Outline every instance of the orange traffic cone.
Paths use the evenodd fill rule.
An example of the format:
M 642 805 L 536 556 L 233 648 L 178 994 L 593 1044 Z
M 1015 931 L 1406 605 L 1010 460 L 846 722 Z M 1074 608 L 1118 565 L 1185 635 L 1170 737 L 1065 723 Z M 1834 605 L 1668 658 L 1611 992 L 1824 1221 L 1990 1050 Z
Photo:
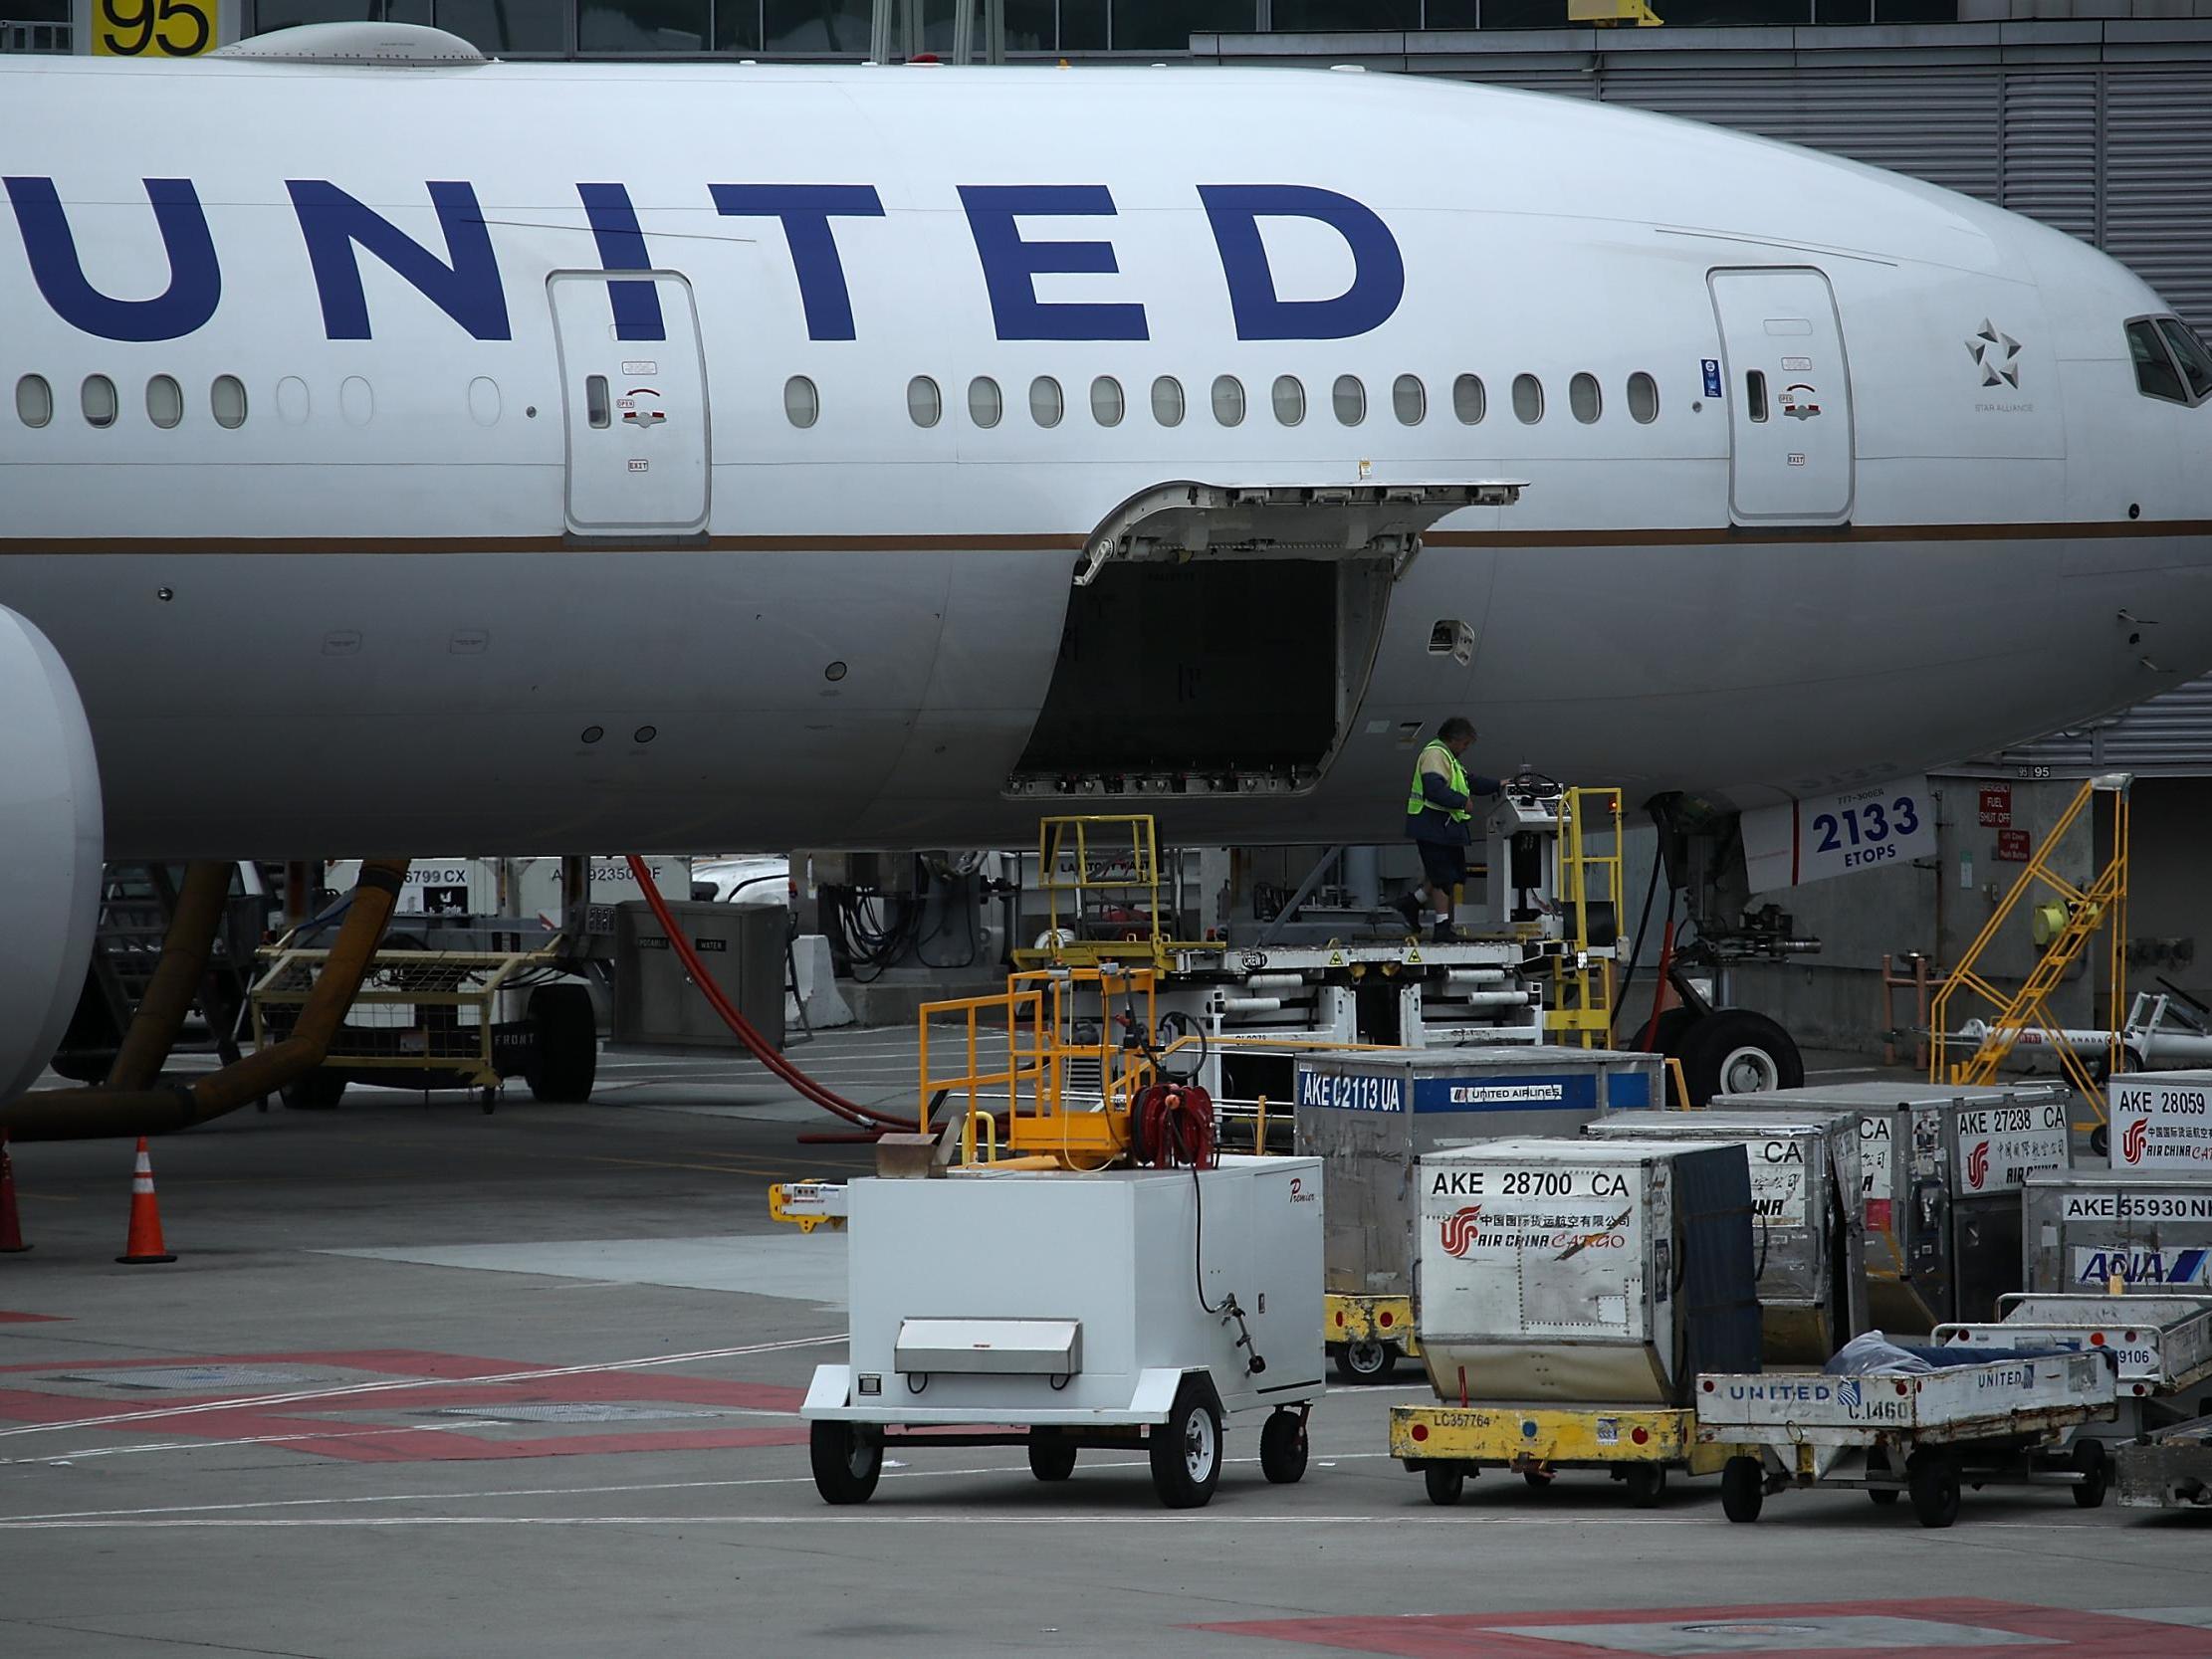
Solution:
M 164 1263 L 176 1260 L 174 1254 L 166 1252 L 162 1236 L 146 1138 L 139 1137 L 137 1142 L 125 1254 L 115 1258 L 119 1263 L 130 1264 Z
M 32 1248 L 21 1236 L 12 1163 L 7 1147 L 7 1132 L 0 1129 L 0 1253 L 19 1253 Z

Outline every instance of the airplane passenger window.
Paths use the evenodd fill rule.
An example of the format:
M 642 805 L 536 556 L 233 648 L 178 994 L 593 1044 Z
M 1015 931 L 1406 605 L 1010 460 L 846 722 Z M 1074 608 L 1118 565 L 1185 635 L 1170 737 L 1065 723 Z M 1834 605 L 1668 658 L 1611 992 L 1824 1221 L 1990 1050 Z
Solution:
M 1064 396 L 1058 380 L 1048 376 L 1040 376 L 1033 379 L 1029 391 L 1029 405 L 1032 418 L 1039 427 L 1046 428 L 1056 427 L 1064 416 Z
M 1515 377 L 1512 388 L 1512 402 L 1515 415 L 1523 424 L 1535 424 L 1544 417 L 1544 397 L 1541 383 L 1534 374 L 1523 373 Z
M 608 382 L 605 376 L 593 375 L 585 379 L 585 403 L 587 423 L 592 429 L 607 429 L 611 422 L 611 406 L 608 394 Z
M 1125 400 L 1122 388 L 1118 381 L 1109 376 L 1099 376 L 1093 380 L 1090 389 L 1090 405 L 1094 419 L 1100 426 L 1111 427 L 1119 425 L 1125 415 Z
M 2212 356 L 2198 337 L 2176 317 L 2161 317 L 2157 324 L 2189 385 L 2193 400 L 2201 400 L 2212 393 Z
M 1277 377 L 1273 383 L 1271 397 L 1274 414 L 1279 423 L 1286 426 L 1294 426 L 1303 421 L 1306 408 L 1305 394 L 1301 383 L 1295 376 L 1283 375 Z
M 183 398 L 180 386 L 174 378 L 166 375 L 156 375 L 148 380 L 145 392 L 146 407 L 149 420 L 159 429 L 175 428 L 181 421 L 183 413 Z
M 27 374 L 18 379 L 15 391 L 16 407 L 19 418 L 25 426 L 36 428 L 44 427 L 52 420 L 53 400 L 50 384 L 44 377 L 36 374 Z
M 1585 424 L 1596 423 L 1602 411 L 1602 395 L 1598 381 L 1594 375 L 1584 372 L 1575 375 L 1570 382 L 1570 407 L 1577 420 Z
M 1486 392 L 1481 378 L 1472 374 L 1461 374 L 1454 381 L 1452 391 L 1453 408 L 1456 418 L 1463 424 L 1479 424 L 1484 418 L 1486 411 Z
M 996 382 L 989 377 L 977 377 L 971 381 L 968 391 L 968 406 L 971 419 L 976 426 L 987 429 L 995 427 L 1001 418 L 1003 409 L 1002 398 Z
M 1657 419 L 1659 412 L 1659 394 L 1656 382 L 1649 373 L 1639 371 L 1630 375 L 1627 384 L 1627 404 L 1632 418 L 1642 424 L 1649 424 Z
M 237 429 L 245 423 L 248 415 L 248 399 L 245 385 L 237 376 L 221 375 L 211 383 L 210 399 L 211 411 L 218 425 L 227 429 Z
M 81 404 L 86 421 L 93 427 L 102 429 L 111 426 L 116 420 L 118 408 L 116 392 L 112 381 L 108 376 L 95 374 L 84 379 L 81 390 Z
M 929 376 L 916 376 L 910 380 L 907 390 L 907 404 L 910 417 L 917 426 L 927 428 L 936 427 L 942 416 L 943 405 L 941 392 L 937 382 Z
M 1354 375 L 1342 375 L 1337 378 L 1332 389 L 1332 401 L 1336 417 L 1342 425 L 1355 426 L 1361 424 L 1366 414 L 1366 394 L 1362 381 Z
M 1426 414 L 1426 391 L 1420 377 L 1410 374 L 1402 374 L 1395 380 L 1393 388 L 1394 412 L 1401 423 L 1409 426 L 1421 424 Z
M 1186 409 L 1185 396 L 1180 382 L 1172 376 L 1160 376 L 1154 381 L 1151 391 L 1151 405 L 1155 420 L 1164 427 L 1176 427 L 1182 422 Z
M 1234 376 L 1222 375 L 1216 378 L 1212 388 L 1212 404 L 1215 417 L 1220 425 L 1232 427 L 1240 424 L 1245 415 L 1245 396 L 1240 382 Z
M 1761 370 L 1748 370 L 1746 376 L 1747 410 L 1749 420 L 1755 423 L 1765 423 L 1769 418 L 1766 377 Z
M 820 411 L 819 393 L 815 383 L 805 376 L 792 376 L 786 381 L 784 389 L 784 406 L 787 418 L 793 426 L 802 430 L 810 428 L 817 422 Z

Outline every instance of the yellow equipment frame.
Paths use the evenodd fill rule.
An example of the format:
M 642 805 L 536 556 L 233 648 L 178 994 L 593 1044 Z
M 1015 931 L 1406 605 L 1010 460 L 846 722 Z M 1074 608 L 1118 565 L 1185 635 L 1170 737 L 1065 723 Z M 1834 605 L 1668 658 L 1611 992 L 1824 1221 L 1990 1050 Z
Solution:
M 1565 790 L 1560 799 L 1559 900 L 1569 923 L 1568 953 L 1552 959 L 1551 992 L 1544 1014 L 1546 1028 L 1591 1049 L 1609 1046 L 1615 1018 L 1616 963 L 1612 955 L 1592 956 L 1592 905 L 1605 904 L 1617 935 L 1623 920 L 1625 845 L 1622 791 L 1617 787 L 1576 787 Z M 1600 842 L 1610 846 L 1610 851 L 1593 850 Z
M 2103 1089 L 2085 1060 L 2064 1037 L 2047 1004 L 2100 929 L 2107 929 L 2105 972 L 2107 986 L 2105 1062 L 2108 1070 L 2120 1070 L 2124 988 L 2127 879 L 2129 860 L 2129 775 L 2111 774 L 2086 780 L 1956 966 L 1945 977 L 1930 1007 L 1930 1082 L 1957 1086 L 1990 1084 L 2030 1024 L 2050 1034 L 2050 1046 L 2078 1094 L 2094 1114 L 2084 1129 L 2105 1122 Z M 1977 966 L 2015 913 L 2040 889 L 2057 894 L 2062 915 L 2029 975 L 2017 992 L 2007 993 L 1977 971 Z M 1963 992 L 1996 1010 L 1976 1051 L 1964 1061 L 1949 1062 L 1944 1053 L 1954 999 Z M 2058 874 L 2054 855 L 2085 815 L 2093 838 L 2093 876 L 2086 889 Z M 2100 799 L 2109 808 L 2104 837 L 2106 855 L 2100 867 L 2095 854 Z

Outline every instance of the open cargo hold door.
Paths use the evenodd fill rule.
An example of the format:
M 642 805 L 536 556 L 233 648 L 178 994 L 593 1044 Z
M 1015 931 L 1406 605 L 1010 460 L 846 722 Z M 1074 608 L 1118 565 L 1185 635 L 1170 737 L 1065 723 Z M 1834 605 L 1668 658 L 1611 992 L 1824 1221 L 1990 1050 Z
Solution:
M 1142 794 L 1280 792 L 1306 787 L 1317 779 L 1360 706 L 1382 635 L 1392 587 L 1420 551 L 1422 534 L 1451 512 L 1516 503 L 1523 487 L 1518 481 L 1430 485 L 1236 488 L 1184 483 L 1135 497 L 1099 525 L 1078 564 L 1053 679 L 1009 787 L 1016 794 L 1061 794 L 1096 787 Z

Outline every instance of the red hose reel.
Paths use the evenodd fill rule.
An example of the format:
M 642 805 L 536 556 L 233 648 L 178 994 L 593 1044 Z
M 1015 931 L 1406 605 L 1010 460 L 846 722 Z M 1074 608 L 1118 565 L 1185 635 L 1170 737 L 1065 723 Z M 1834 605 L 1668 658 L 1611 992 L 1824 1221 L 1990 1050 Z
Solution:
M 1212 1098 L 1206 1090 L 1192 1083 L 1158 1082 L 1145 1089 L 1131 1110 L 1132 1158 L 1139 1166 L 1212 1168 L 1217 1164 Z

